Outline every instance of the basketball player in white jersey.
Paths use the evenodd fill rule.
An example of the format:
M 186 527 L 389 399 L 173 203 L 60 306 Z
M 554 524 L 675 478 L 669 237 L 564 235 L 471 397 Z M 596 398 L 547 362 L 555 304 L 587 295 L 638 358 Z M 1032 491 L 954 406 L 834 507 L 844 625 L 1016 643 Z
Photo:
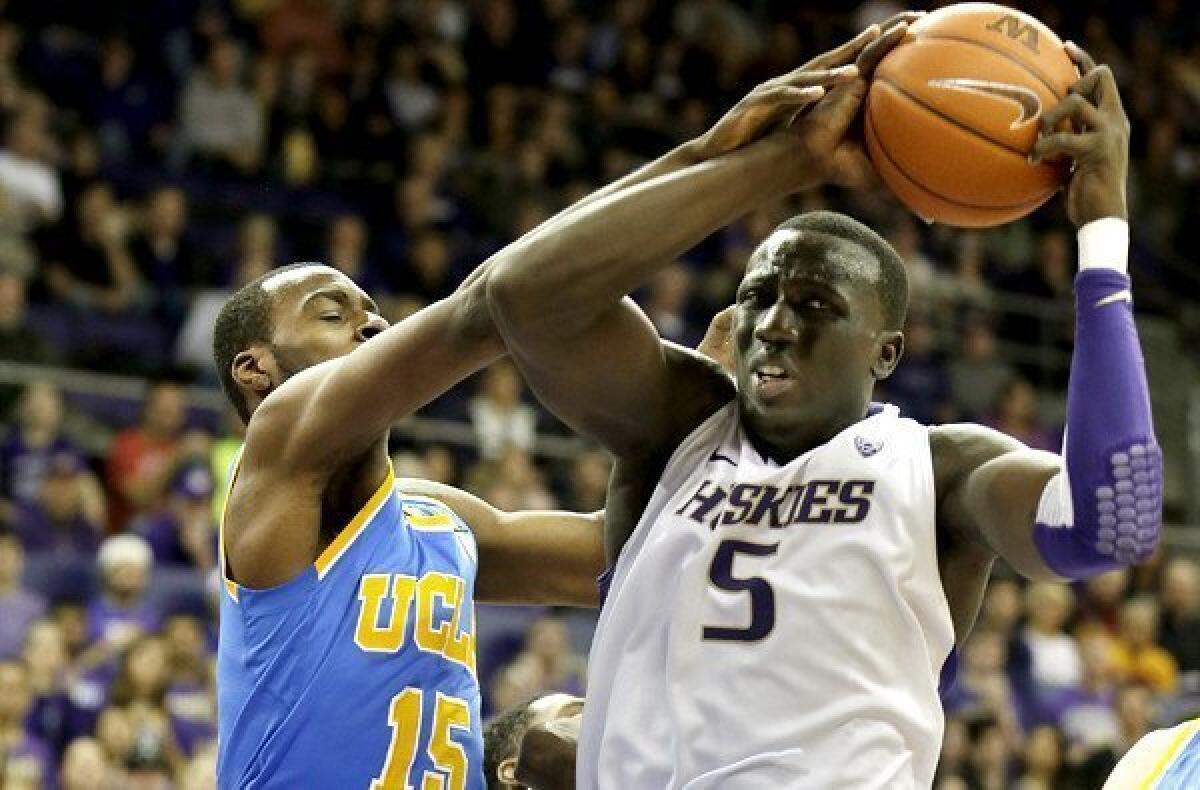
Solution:
M 1066 212 L 1080 232 L 1076 343 L 1068 391 L 1067 437 L 1062 455 L 1030 450 L 1014 439 L 978 425 L 923 426 L 871 401 L 872 387 L 901 360 L 907 291 L 903 262 L 879 236 L 850 218 L 822 211 L 784 222 L 752 255 L 738 293 L 733 331 L 734 381 L 697 354 L 663 341 L 627 295 L 704 237 L 756 206 L 821 183 L 859 184 L 868 166 L 854 135 L 871 68 L 904 33 L 903 19 L 881 35 L 878 29 L 751 93 L 708 134 L 643 168 L 634 187 L 612 189 L 590 205 L 547 223 L 493 259 L 487 287 L 488 304 L 510 351 L 538 396 L 573 428 L 605 445 L 616 458 L 605 523 L 610 585 L 593 646 L 578 760 L 578 787 L 609 790 L 930 787 L 943 732 L 938 679 L 972 626 L 992 562 L 999 555 L 1029 578 L 1064 581 L 1143 560 L 1157 544 L 1161 506 L 1161 458 L 1151 424 L 1147 385 L 1131 311 L 1125 190 L 1129 129 L 1111 72 L 1070 46 L 1083 75 L 1066 100 L 1044 114 L 1034 157 L 1071 159 Z M 784 90 L 812 105 L 800 114 L 753 111 Z M 826 91 L 811 89 L 816 75 L 849 63 L 848 79 Z M 717 139 L 725 154 L 698 158 Z

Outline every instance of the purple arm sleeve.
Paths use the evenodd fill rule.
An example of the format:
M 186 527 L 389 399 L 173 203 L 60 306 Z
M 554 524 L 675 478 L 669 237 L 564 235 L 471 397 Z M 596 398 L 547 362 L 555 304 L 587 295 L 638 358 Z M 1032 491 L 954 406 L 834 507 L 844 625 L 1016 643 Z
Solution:
M 1069 516 L 1043 524 L 1044 509 L 1040 508 L 1034 540 L 1048 566 L 1062 577 L 1078 579 L 1142 561 L 1154 550 L 1160 533 L 1162 502 L 1162 455 L 1154 435 L 1146 375 L 1133 319 L 1129 277 L 1115 270 L 1100 268 L 1081 271 L 1076 277 L 1076 335 L 1068 388 L 1067 413 L 1063 452 L 1070 500 Z

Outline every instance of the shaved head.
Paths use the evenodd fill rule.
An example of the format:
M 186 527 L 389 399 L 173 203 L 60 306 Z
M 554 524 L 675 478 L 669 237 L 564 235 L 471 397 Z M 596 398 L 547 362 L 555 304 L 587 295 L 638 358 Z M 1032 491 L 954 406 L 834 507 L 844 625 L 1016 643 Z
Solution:
M 279 291 L 309 276 L 314 269 L 328 268 L 319 263 L 305 262 L 277 268 L 245 285 L 226 301 L 218 315 L 214 328 L 214 362 L 223 390 L 244 423 L 249 421 L 251 411 L 245 397 L 233 379 L 232 366 L 237 355 L 256 343 L 270 343 L 272 327 L 271 308 Z
M 908 290 L 907 275 L 903 261 L 889 244 L 870 228 L 845 215 L 828 211 L 816 211 L 796 216 L 781 224 L 759 245 L 748 262 L 748 270 L 760 264 L 789 260 L 802 260 L 810 263 L 806 268 L 806 274 L 834 281 L 850 277 L 876 282 L 886 329 L 898 329 L 903 326 L 907 308 Z

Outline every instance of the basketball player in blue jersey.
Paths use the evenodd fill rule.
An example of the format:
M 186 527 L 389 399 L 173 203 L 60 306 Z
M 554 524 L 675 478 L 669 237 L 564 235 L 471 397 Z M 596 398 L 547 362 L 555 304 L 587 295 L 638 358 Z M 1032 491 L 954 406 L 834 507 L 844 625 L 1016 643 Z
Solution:
M 225 392 L 248 427 L 221 528 L 221 570 L 224 576 L 217 677 L 219 705 L 219 785 L 224 788 L 483 788 L 478 683 L 475 674 L 473 602 L 596 605 L 595 578 L 603 567 L 602 514 L 502 513 L 463 491 L 423 480 L 394 480 L 386 451 L 388 427 L 502 353 L 483 298 L 486 265 L 451 297 L 390 328 L 370 298 L 341 273 L 325 265 L 301 264 L 274 271 L 233 295 L 217 319 L 213 352 Z M 727 338 L 728 313 L 717 317 L 700 350 L 722 357 Z
M 1105 784 L 1103 790 L 1189 790 L 1200 786 L 1200 719 L 1194 719 L 1170 728 L 1151 732 L 1141 738 L 1120 761 Z
M 1153 430 L 1126 269 L 1128 125 L 1112 74 L 1075 46 L 1067 47 L 1083 75 L 1064 102 L 1042 114 L 1034 157 L 1071 160 L 1065 207 L 1079 237 L 1075 343 L 1067 397 L 1065 446 L 1061 455 L 1037 451 L 979 425 L 923 426 L 871 401 L 872 388 L 901 360 L 907 291 L 904 263 L 881 237 L 848 217 L 822 211 L 783 223 L 753 252 L 738 292 L 733 331 L 734 381 L 703 358 L 663 341 L 627 295 L 706 236 L 754 207 L 821 183 L 858 184 L 869 166 L 854 135 L 872 67 L 905 30 L 901 19 L 752 92 L 704 138 L 673 151 L 640 172 L 641 181 L 537 229 L 492 260 L 486 283 L 489 305 L 511 354 L 540 399 L 573 428 L 605 445 L 617 459 L 607 505 L 606 541 L 611 583 L 593 643 L 577 765 L 579 788 L 756 790 L 760 788 L 928 788 L 932 782 L 943 731 L 938 681 L 974 621 L 990 569 L 997 555 L 1031 579 L 1065 581 L 1136 563 L 1155 549 L 1161 520 L 1161 456 Z M 785 88 L 803 95 L 808 109 L 780 114 L 745 112 Z M 813 74 L 852 63 L 852 78 L 825 91 L 811 89 Z M 693 151 L 717 137 L 728 153 L 697 164 Z
M 475 671 L 474 600 L 586 604 L 595 597 L 592 575 L 600 564 L 599 514 L 502 514 L 466 493 L 423 481 L 395 481 L 386 450 L 389 427 L 500 353 L 478 290 L 469 282 L 458 294 L 389 329 L 369 297 L 340 272 L 326 266 L 305 264 L 279 269 L 238 292 L 223 308 L 215 329 L 215 357 L 227 394 L 248 426 L 244 451 L 235 470 L 220 537 L 222 590 L 217 673 L 219 716 L 218 783 L 221 788 L 483 788 L 479 689 Z

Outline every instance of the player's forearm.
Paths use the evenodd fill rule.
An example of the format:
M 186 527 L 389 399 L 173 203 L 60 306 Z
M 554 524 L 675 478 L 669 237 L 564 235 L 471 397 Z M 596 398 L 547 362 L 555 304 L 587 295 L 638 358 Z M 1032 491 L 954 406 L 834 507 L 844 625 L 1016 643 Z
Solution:
M 1130 282 L 1124 268 L 1129 229 L 1120 220 L 1108 219 L 1081 229 L 1081 270 L 1076 280 L 1076 334 L 1068 390 L 1067 418 L 1063 454 L 1065 475 L 1051 481 L 1038 511 L 1035 540 L 1048 565 L 1063 577 L 1078 578 L 1145 560 L 1157 545 L 1161 524 L 1162 494 L 1162 456 L 1154 433 L 1145 368 L 1133 318 Z
M 484 276 L 477 276 L 449 297 L 396 324 L 346 356 L 316 366 L 296 375 L 263 402 L 255 421 L 270 416 L 289 426 L 288 455 L 298 464 L 326 468 L 329 457 L 348 458 L 366 450 L 394 425 L 502 355 L 503 349 L 486 308 Z
M 486 530 L 475 529 L 481 558 L 476 587 L 476 599 L 481 602 L 510 604 L 563 605 L 594 608 L 600 605 L 596 580 L 605 567 L 603 542 L 604 512 L 588 513 L 554 512 L 517 512 L 489 521 L 485 519 Z
M 798 182 L 792 144 L 786 135 L 779 135 L 727 155 L 670 172 L 615 191 L 538 228 L 494 257 L 487 298 L 503 332 L 548 331 L 561 335 L 582 328 L 706 236 L 759 205 L 792 192 Z

